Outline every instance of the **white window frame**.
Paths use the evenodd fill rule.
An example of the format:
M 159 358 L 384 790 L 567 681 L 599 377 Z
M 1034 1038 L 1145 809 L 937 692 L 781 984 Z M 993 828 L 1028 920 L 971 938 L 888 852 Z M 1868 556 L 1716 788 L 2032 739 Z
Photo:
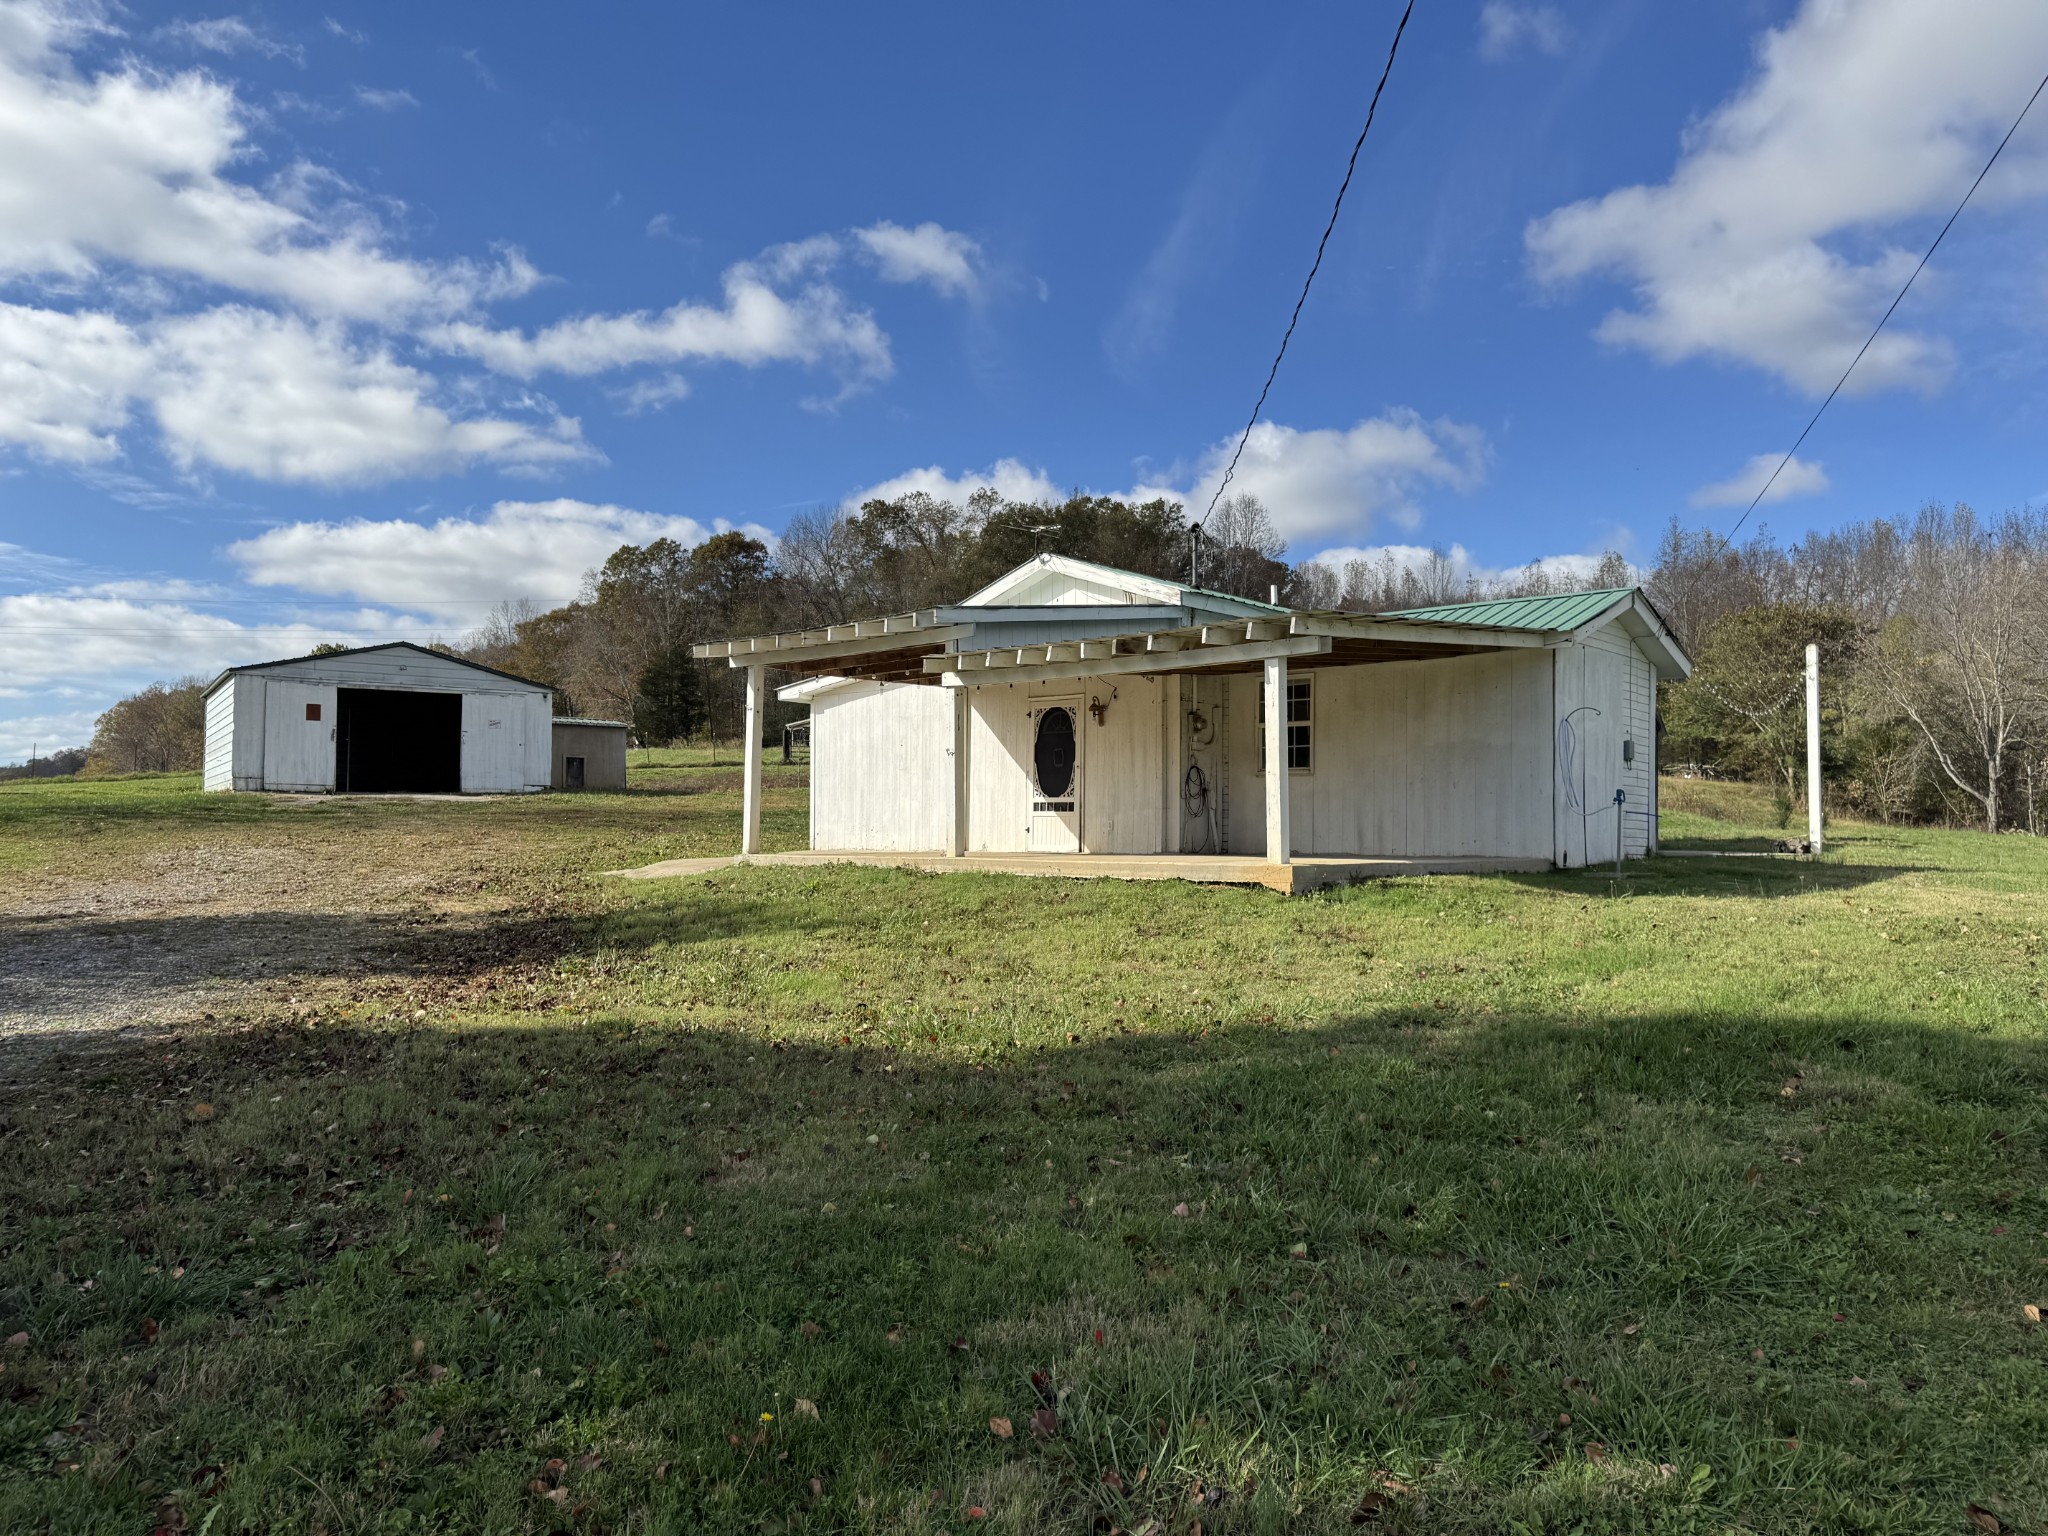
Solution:
M 1287 715 L 1289 772 L 1291 776 L 1312 776 L 1314 759 L 1313 734 L 1313 678 L 1312 674 L 1304 676 L 1290 676 L 1287 681 Z M 1266 759 L 1266 721 L 1264 712 L 1265 690 L 1260 686 L 1257 726 L 1258 748 L 1256 775 L 1263 776 Z M 1295 760 L 1297 745 L 1305 761 L 1298 765 Z M 1295 718 L 1297 691 L 1301 709 L 1300 719 Z M 1298 744 L 1295 734 L 1298 729 L 1300 736 Z

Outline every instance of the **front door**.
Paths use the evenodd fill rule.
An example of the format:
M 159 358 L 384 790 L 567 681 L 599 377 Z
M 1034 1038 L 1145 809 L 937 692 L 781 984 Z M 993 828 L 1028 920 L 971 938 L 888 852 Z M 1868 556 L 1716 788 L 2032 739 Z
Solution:
M 1080 798 L 1082 790 L 1081 735 L 1078 723 L 1080 699 L 1044 699 L 1031 709 L 1031 810 L 1027 841 L 1029 851 L 1068 853 L 1080 851 Z

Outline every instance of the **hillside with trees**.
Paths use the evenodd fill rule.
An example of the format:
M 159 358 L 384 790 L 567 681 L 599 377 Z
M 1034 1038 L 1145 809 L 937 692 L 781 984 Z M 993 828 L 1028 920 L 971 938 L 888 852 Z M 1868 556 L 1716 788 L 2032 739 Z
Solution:
M 1165 578 L 1185 579 L 1192 553 L 1205 587 L 1304 608 L 1360 612 L 1641 583 L 1698 664 L 1692 679 L 1660 689 L 1661 760 L 1666 771 L 1767 784 L 1788 821 L 1804 791 L 1803 647 L 1821 646 L 1824 762 L 1830 814 L 2041 832 L 2048 777 L 2048 518 L 2029 509 L 1986 519 L 1965 505 L 1928 505 L 1910 519 L 1874 519 L 1783 546 L 1763 529 L 1739 545 L 1671 523 L 1647 572 L 1610 551 L 1583 581 L 1535 563 L 1505 578 L 1479 579 L 1440 553 L 1422 561 L 1286 562 L 1270 514 L 1249 494 L 1225 500 L 1196 539 L 1182 505 L 1077 495 L 1059 504 L 1010 503 L 985 490 L 960 505 L 920 493 L 796 517 L 774 547 L 735 531 L 687 548 L 671 540 L 622 547 L 586 576 L 576 600 L 557 608 L 505 607 L 462 643 L 441 648 L 557 688 L 557 712 L 625 719 L 646 745 L 740 734 L 742 677 L 728 666 L 692 661 L 689 647 L 704 640 L 809 627 L 956 601 L 1042 551 L 1069 555 Z M 199 682 L 151 685 L 100 717 L 85 770 L 99 773 L 196 769 L 204 746 Z M 770 728 L 802 709 L 774 706 Z

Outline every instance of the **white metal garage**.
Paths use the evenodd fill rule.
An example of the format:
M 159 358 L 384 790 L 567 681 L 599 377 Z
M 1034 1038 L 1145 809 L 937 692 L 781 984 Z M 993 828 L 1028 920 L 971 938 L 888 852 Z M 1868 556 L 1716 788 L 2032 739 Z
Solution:
M 547 686 L 408 643 L 397 642 L 227 669 L 206 693 L 205 789 L 310 792 L 516 793 L 547 790 L 551 778 L 553 695 Z

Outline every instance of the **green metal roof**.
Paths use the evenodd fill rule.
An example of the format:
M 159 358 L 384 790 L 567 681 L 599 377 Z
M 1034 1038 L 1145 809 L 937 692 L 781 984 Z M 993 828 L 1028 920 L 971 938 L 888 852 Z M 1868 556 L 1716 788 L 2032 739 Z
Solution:
M 1384 616 L 1550 632 L 1571 632 L 1633 593 L 1635 588 L 1615 588 L 1548 596 L 1486 600 L 1405 610 Z

